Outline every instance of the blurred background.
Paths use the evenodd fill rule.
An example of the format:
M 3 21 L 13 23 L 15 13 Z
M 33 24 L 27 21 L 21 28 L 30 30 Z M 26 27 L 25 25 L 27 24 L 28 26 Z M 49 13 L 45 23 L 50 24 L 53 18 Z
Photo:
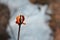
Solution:
M 23 14 L 25 17 L 26 20 L 25 21 L 26 22 L 26 25 L 23 25 L 21 26 L 20 40 L 53 40 L 53 37 L 51 36 L 52 32 L 49 25 L 48 25 L 48 20 L 50 20 L 50 16 L 46 15 L 45 13 L 46 13 L 47 10 L 48 10 L 48 5 L 45 4 L 45 5 L 38 5 L 38 4 L 34 5 L 33 4 L 29 2 L 29 0 L 0 0 L 0 5 L 1 7 L 0 7 L 0 19 L 1 21 L 0 21 L 0 25 L 1 27 L 0 28 L 1 31 L 0 32 L 1 34 L 0 35 L 2 35 L 2 36 L 0 36 L 0 40 L 17 40 L 17 36 L 18 36 L 18 28 L 19 28 L 18 25 L 15 22 L 16 21 L 16 16 L 18 16 L 18 15 Z M 40 7 L 40 10 L 37 8 Z M 47 11 L 51 13 L 51 11 Z M 4 26 L 1 26 L 1 25 L 4 25 Z M 2 32 L 2 33 L 1 33 Z

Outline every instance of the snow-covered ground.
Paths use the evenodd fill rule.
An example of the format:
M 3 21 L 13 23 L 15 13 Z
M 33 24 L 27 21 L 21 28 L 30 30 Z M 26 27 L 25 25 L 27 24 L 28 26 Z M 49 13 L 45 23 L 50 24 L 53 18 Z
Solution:
M 43 6 L 41 5 L 40 4 L 41 10 L 39 10 L 37 5 L 33 5 L 27 0 L 0 0 L 0 2 L 8 5 L 10 9 L 11 13 L 11 17 L 9 26 L 8 31 L 12 38 L 9 40 L 17 40 L 18 30 L 18 25 L 15 23 L 16 19 L 15 19 L 17 15 L 23 14 L 25 17 L 25 21 L 23 21 L 27 24 L 25 25 L 22 24 L 21 29 L 20 40 L 51 40 L 53 38 L 49 35 L 52 33 L 51 30 L 46 22 L 46 20 L 49 20 L 50 19 L 49 16 L 48 17 L 45 13 L 47 9 L 48 6 L 46 5 Z

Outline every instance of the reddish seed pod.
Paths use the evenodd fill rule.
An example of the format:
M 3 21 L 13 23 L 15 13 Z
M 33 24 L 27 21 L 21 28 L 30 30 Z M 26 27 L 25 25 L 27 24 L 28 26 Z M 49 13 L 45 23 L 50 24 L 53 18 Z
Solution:
M 16 24 L 18 24 L 18 25 L 23 23 L 25 19 L 26 18 L 22 15 L 18 16 L 16 18 Z

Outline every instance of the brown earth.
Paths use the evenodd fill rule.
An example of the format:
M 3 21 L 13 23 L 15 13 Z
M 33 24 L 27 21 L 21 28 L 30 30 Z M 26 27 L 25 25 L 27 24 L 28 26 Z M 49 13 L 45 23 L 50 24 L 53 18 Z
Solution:
M 8 6 L 4 4 L 0 4 L 0 40 L 8 40 L 9 36 L 6 30 L 7 28 L 7 26 L 9 23 L 10 16 L 10 12 Z
M 51 4 L 52 8 L 52 11 L 53 9 L 51 17 L 52 19 L 50 21 L 50 26 L 54 33 L 54 40 L 60 40 L 60 1 L 58 0 L 54 1 L 52 4 L 51 2 L 52 6 Z

